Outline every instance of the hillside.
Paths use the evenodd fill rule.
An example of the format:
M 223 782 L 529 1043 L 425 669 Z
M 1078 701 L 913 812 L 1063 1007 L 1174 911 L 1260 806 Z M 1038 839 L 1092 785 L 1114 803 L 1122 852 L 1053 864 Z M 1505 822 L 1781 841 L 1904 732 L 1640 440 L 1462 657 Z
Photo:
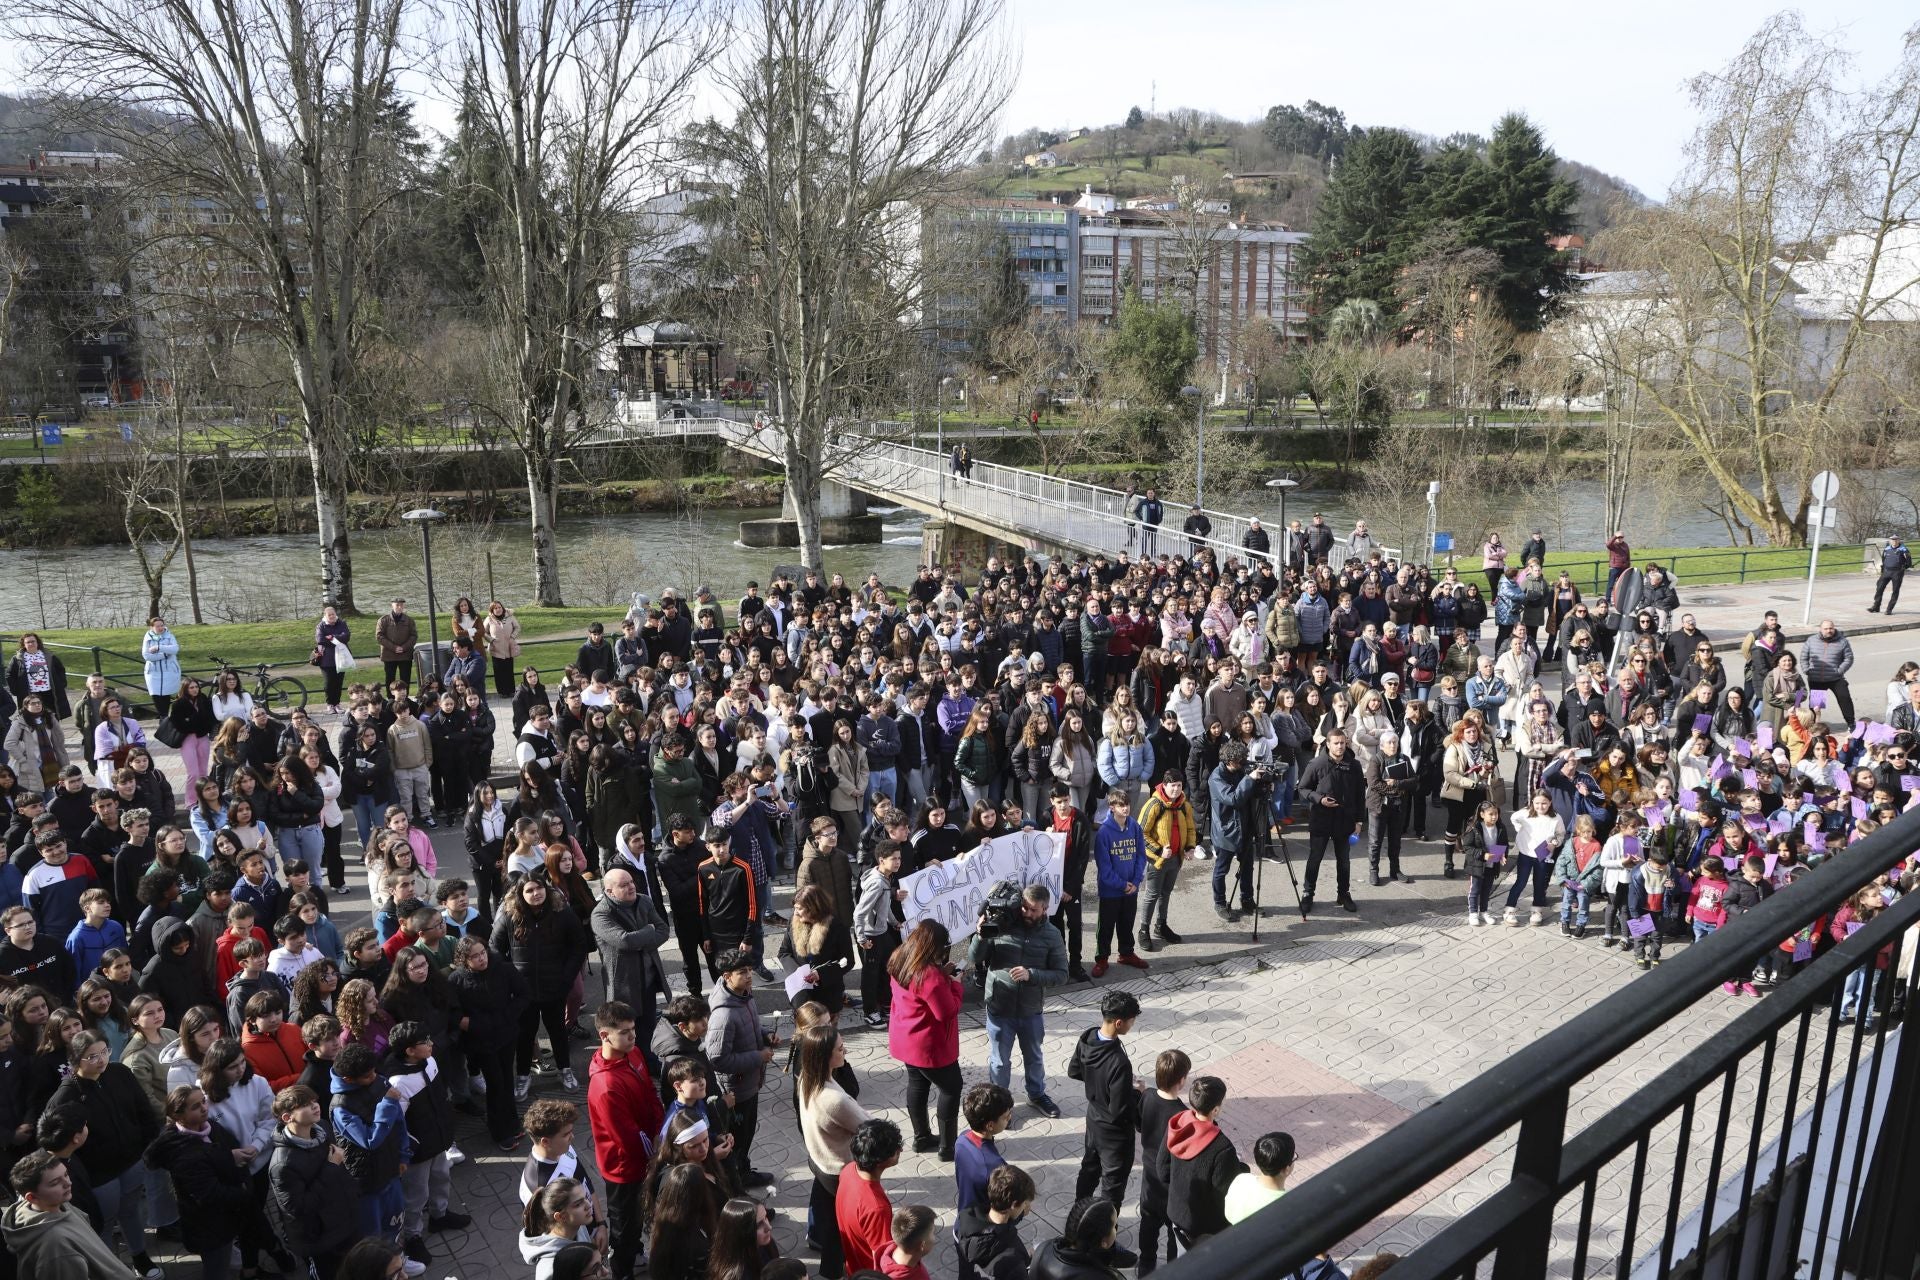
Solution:
M 1118 124 L 1073 131 L 1026 130 L 1003 139 L 990 157 L 984 151 L 974 172 L 981 191 L 1073 202 L 1087 186 L 1126 199 L 1167 193 L 1176 178 L 1231 195 L 1236 214 L 1309 231 L 1327 170 L 1319 157 L 1276 146 L 1274 139 L 1293 137 L 1259 121 L 1243 122 L 1178 110 L 1163 117 L 1140 116 L 1132 125 Z M 1623 181 L 1578 161 L 1562 159 L 1561 171 L 1581 188 L 1576 230 L 1588 237 L 1610 225 L 1612 209 L 1621 201 L 1645 205 L 1648 197 Z M 1319 107 L 1335 124 L 1324 145 L 1336 154 L 1350 132 L 1339 112 Z M 1023 166 L 1024 155 L 1050 150 L 1061 163 L 1052 168 Z M 1228 193 L 1227 175 L 1236 177 Z M 1427 137 L 1433 147 L 1443 140 Z

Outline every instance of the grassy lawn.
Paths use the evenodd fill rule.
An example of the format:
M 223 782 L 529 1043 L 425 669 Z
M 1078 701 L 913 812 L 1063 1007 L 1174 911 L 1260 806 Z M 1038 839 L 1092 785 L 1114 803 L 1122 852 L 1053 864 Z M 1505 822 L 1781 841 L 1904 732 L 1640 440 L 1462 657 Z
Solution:
M 312 647 L 313 620 L 180 626 L 175 628 L 181 643 L 184 670 L 208 678 L 216 655 L 243 670 L 243 683 L 251 684 L 251 668 L 264 660 L 278 672 L 306 679 L 315 698 L 320 692 L 319 672 L 306 663 Z M 67 667 L 71 685 L 79 686 L 94 666 L 92 646 L 101 648 L 100 665 L 112 685 L 141 688 L 140 631 L 121 628 L 86 628 L 37 632 Z M 556 608 L 530 607 L 514 610 L 521 622 L 525 659 L 544 668 L 558 668 L 571 660 L 589 622 L 601 620 L 614 635 L 625 610 L 621 605 Z M 350 646 L 361 663 L 356 676 L 371 670 L 376 681 L 380 673 L 372 634 L 378 618 L 371 615 L 349 620 L 354 636 Z M 18 632 L 0 634 L 0 645 L 9 659 L 16 650 Z M 442 615 L 441 642 L 450 638 L 450 621 Z M 427 637 L 426 618 L 417 615 L 423 644 Z
M 1634 561 L 1639 567 L 1656 560 L 1675 574 L 1684 601 L 1687 586 L 1738 583 L 1744 580 L 1803 578 L 1806 574 L 1808 550 L 1800 549 L 1721 550 L 1696 548 L 1634 548 Z M 1605 552 L 1549 552 L 1545 567 L 1551 576 L 1565 568 L 1583 593 L 1596 594 L 1605 587 L 1607 560 Z M 1863 554 L 1857 544 L 1828 544 L 1821 547 L 1818 572 L 1822 575 L 1860 574 Z M 1476 554 L 1457 554 L 1454 561 L 1466 570 L 1479 567 L 1480 557 Z

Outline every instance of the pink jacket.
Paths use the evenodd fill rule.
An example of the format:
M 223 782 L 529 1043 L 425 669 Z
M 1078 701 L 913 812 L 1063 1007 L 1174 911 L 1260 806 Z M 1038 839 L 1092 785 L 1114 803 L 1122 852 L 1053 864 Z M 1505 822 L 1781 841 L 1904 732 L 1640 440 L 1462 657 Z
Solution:
M 920 972 L 911 989 L 902 987 L 898 980 L 891 980 L 892 1002 L 889 1021 L 889 1047 L 892 1057 L 906 1065 L 933 1069 L 954 1064 L 959 1060 L 958 1019 L 963 990 L 961 983 L 941 970 L 930 967 Z

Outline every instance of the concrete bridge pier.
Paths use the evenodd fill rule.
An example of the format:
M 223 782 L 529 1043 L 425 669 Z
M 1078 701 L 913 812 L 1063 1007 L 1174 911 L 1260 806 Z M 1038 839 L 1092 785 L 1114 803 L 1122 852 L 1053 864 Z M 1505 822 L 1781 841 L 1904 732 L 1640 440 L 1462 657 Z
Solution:
M 881 516 L 868 514 L 868 495 L 835 481 L 823 481 L 820 495 L 821 541 L 826 545 L 880 543 L 883 537 Z M 739 536 L 743 545 L 754 548 L 798 547 L 800 543 L 798 524 L 790 496 L 784 496 L 780 518 L 744 521 L 739 523 Z
M 999 557 L 1002 563 L 1017 562 L 1027 554 L 1024 545 L 995 538 L 970 527 L 946 520 L 928 520 L 923 528 L 922 564 L 946 572 L 954 572 L 969 576 L 977 575 L 984 568 L 989 557 Z

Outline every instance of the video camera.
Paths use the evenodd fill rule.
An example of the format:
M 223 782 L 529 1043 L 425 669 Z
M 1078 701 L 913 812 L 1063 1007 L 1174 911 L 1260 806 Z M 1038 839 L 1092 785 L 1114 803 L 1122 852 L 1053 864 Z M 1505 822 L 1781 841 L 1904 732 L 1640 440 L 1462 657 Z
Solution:
M 985 936 L 1015 928 L 1021 923 L 1023 886 L 1017 880 L 1007 879 L 998 882 L 990 888 L 982 905 L 980 933 Z

